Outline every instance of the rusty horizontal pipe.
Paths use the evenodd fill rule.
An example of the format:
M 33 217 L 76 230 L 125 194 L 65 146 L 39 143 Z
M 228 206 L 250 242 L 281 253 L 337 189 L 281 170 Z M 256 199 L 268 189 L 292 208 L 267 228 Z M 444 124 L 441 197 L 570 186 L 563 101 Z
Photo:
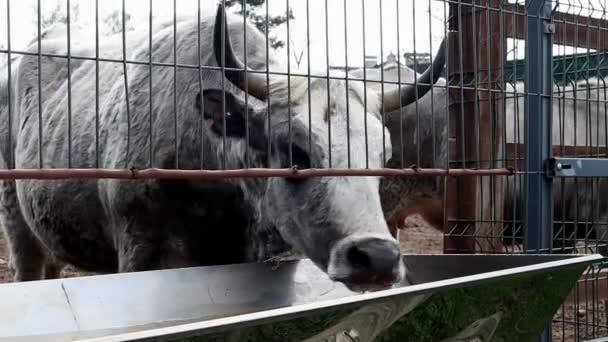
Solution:
M 512 168 L 482 169 L 455 169 L 415 168 L 391 169 L 387 168 L 369 169 L 349 169 L 345 168 L 323 169 L 304 169 L 300 170 L 296 168 L 284 169 L 246 169 L 224 170 L 184 170 L 151 168 L 143 169 L 102 169 L 86 168 L 22 169 L 6 169 L 0 170 L 0 179 L 28 179 L 49 180 L 72 179 L 190 179 L 208 180 L 232 178 L 262 178 L 281 177 L 298 178 L 321 177 L 352 176 L 412 177 L 422 177 L 445 176 L 453 177 L 472 176 L 489 176 L 514 175 L 516 171 Z

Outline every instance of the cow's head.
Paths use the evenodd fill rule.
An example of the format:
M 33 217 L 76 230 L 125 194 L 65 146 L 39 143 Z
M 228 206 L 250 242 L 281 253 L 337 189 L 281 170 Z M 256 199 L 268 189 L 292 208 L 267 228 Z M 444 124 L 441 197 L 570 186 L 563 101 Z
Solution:
M 244 113 L 248 112 L 250 146 L 263 153 L 271 145 L 269 160 L 272 168 L 349 168 L 382 168 L 385 158 L 391 157 L 390 134 L 382 124 L 381 111 L 383 106 L 387 113 L 414 102 L 417 96 L 423 96 L 440 75 L 445 60 L 442 46 L 433 66 L 418 79 L 418 90 L 410 85 L 385 94 L 384 99 L 371 89 L 365 90 L 363 82 L 292 77 L 288 83 L 286 77 L 271 76 L 268 83 L 266 75 L 244 72 L 244 66 L 232 49 L 228 31 L 224 24 L 224 9 L 220 4 L 215 23 L 214 48 L 218 64 L 226 66 L 226 77 L 238 87 L 264 103 L 270 97 L 270 107 L 260 111 L 253 111 L 233 95 L 210 89 L 204 95 L 207 117 L 216 123 L 217 133 L 223 132 L 234 137 L 245 134 Z M 272 178 L 267 181 L 261 207 L 265 215 L 279 231 L 283 239 L 312 260 L 332 278 L 354 288 L 383 287 L 400 281 L 405 273 L 398 242 L 389 233 L 379 200 L 379 177 L 321 177 L 317 178 Z M 270 126 L 271 136 L 266 132 Z M 222 114 L 224 110 L 227 114 L 225 119 Z M 268 122 L 266 113 L 270 113 Z

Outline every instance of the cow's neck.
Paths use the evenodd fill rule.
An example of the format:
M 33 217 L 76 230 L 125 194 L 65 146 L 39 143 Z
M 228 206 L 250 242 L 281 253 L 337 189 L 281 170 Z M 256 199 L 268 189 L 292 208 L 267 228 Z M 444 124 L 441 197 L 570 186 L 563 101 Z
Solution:
M 245 200 L 252 206 L 253 210 L 254 216 L 248 229 L 249 241 L 249 245 L 247 249 L 247 256 L 249 261 L 256 262 L 268 261 L 278 256 L 289 252 L 291 248 L 283 239 L 270 218 L 265 215 L 263 204 L 267 186 L 267 179 L 263 178 L 240 179 L 240 181 L 245 196 Z

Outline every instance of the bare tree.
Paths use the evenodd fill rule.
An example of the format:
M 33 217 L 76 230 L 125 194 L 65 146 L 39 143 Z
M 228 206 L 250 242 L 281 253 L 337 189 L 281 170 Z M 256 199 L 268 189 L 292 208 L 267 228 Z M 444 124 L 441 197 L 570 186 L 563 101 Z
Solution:
M 260 30 L 264 33 L 269 34 L 266 30 L 267 26 L 269 30 L 270 30 L 287 22 L 288 18 L 290 20 L 294 19 L 293 13 L 290 7 L 287 14 L 283 16 L 268 16 L 268 22 L 265 10 L 263 10 L 263 14 L 258 13 L 258 10 L 265 4 L 266 0 L 225 0 L 226 7 L 231 7 L 235 6 L 238 7 L 237 13 L 245 16 Z M 285 46 L 284 42 L 273 35 L 269 35 L 269 41 L 270 45 L 274 50 Z M 247 3 L 246 4 L 244 9 L 243 2 Z
M 290 48 L 292 52 L 294 58 L 296 62 L 297 68 L 299 71 L 304 54 L 304 50 L 298 50 L 294 41 L 292 40 L 290 40 Z
M 54 6 L 50 11 L 44 11 L 40 8 L 41 14 L 40 13 L 41 19 L 40 25 L 42 30 L 44 30 L 57 23 L 67 24 L 67 13 L 66 6 L 67 2 L 63 1 L 55 1 Z M 75 2 L 70 3 L 70 24 L 75 24 L 79 19 L 80 10 L 79 3 Z M 37 19 L 38 9 L 36 5 L 33 5 L 32 8 L 35 11 L 36 15 L 35 19 L 33 21 L 36 26 L 38 24 Z
M 122 10 L 115 10 L 112 12 L 103 19 L 104 27 L 105 34 L 112 34 L 121 33 L 123 29 L 123 21 Z M 124 24 L 126 32 L 133 31 L 134 27 L 131 22 L 131 14 L 125 12 L 125 22 Z

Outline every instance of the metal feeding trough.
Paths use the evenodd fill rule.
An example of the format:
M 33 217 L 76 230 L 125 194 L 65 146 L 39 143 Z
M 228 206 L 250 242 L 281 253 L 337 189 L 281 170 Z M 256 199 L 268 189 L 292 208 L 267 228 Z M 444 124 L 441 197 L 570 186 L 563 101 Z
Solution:
M 545 323 L 550 320 L 588 265 L 601 260 L 602 256 L 530 255 L 404 255 L 409 278 L 400 286 L 389 290 L 360 294 L 353 293 L 341 284 L 330 281 L 327 276 L 307 260 L 286 262 L 279 265 L 249 264 L 117 274 L 0 285 L 0 339 L 22 341 L 70 341 L 87 339 L 105 341 L 147 340 L 230 341 L 451 341 L 527 341 L 540 334 Z

